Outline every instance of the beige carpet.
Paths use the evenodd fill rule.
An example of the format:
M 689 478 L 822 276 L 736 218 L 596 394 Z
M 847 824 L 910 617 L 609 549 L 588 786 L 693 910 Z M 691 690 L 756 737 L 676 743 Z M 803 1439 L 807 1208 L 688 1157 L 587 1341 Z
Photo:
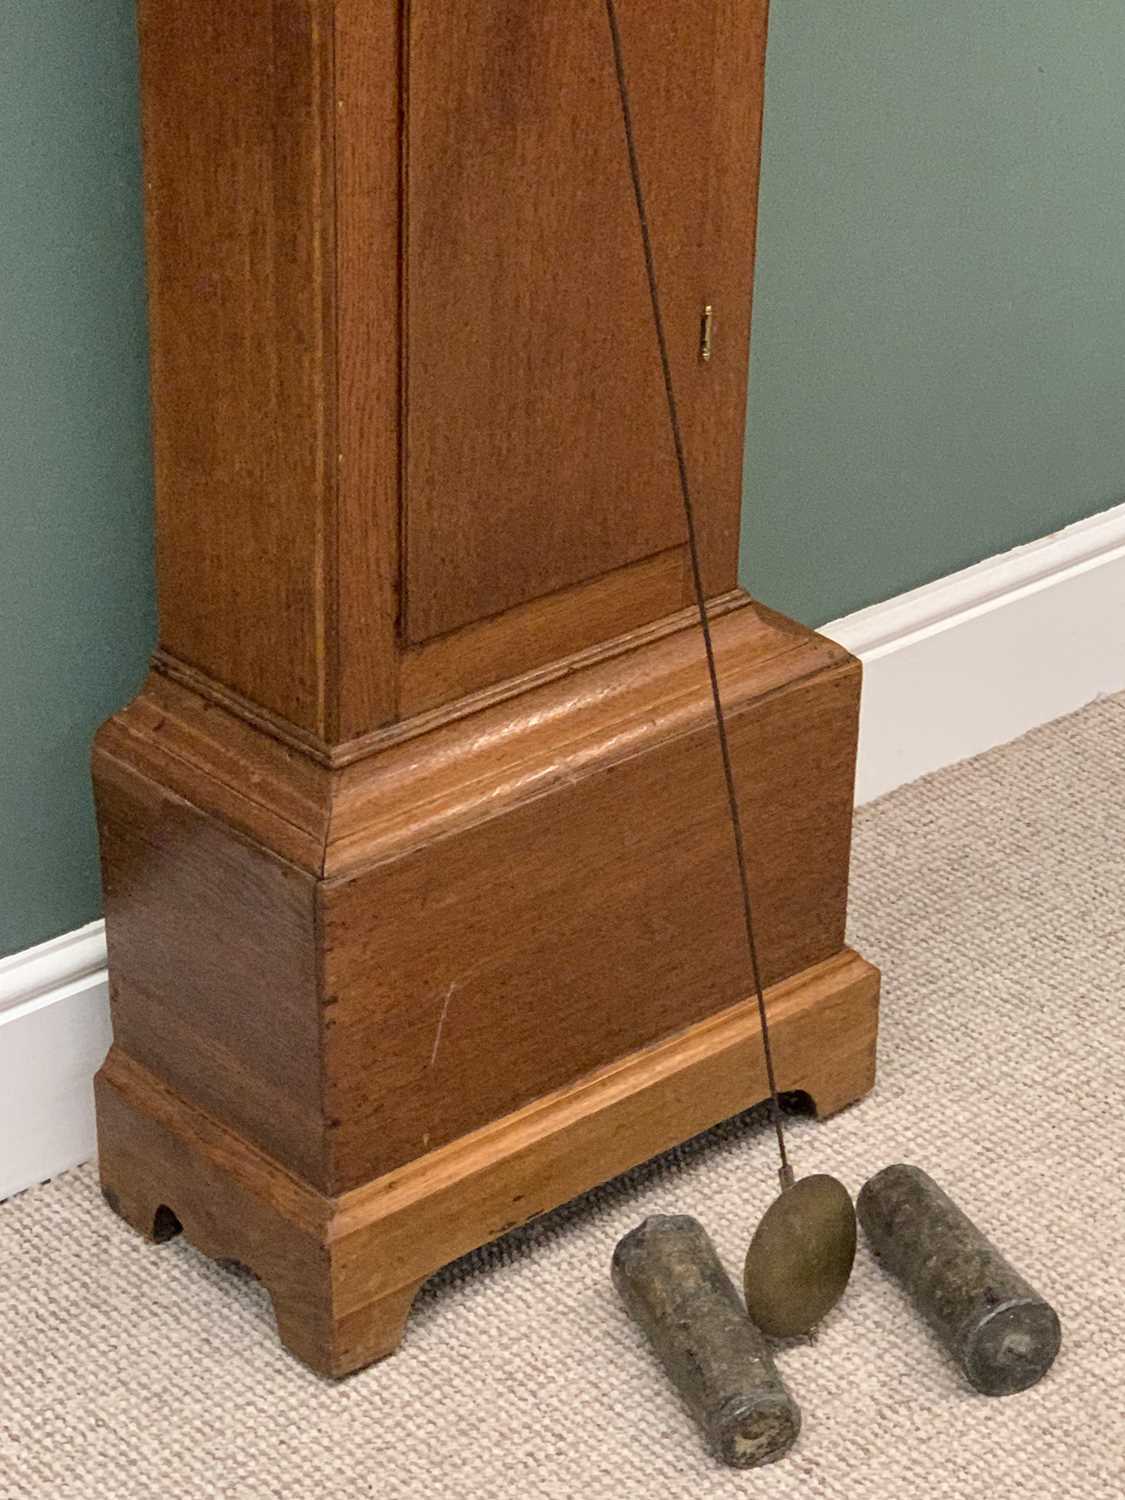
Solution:
M 1050 1376 L 1031 1392 L 1000 1400 L 974 1395 L 862 1247 L 851 1289 L 814 1344 L 781 1348 L 779 1364 L 805 1415 L 796 1450 L 773 1468 L 740 1474 L 715 1467 L 617 1302 L 606 1273 L 615 1239 L 650 1211 L 693 1212 L 709 1227 L 730 1267 L 738 1266 L 751 1225 L 772 1194 L 771 1140 L 759 1116 L 734 1122 L 446 1271 L 420 1297 L 401 1354 L 339 1386 L 317 1380 L 279 1350 L 266 1295 L 250 1278 L 207 1263 L 181 1241 L 154 1249 L 127 1233 L 102 1205 L 89 1167 L 0 1205 L 0 1496 L 69 1500 L 462 1497 L 563 1497 L 567 1500 L 721 1496 L 1047 1500 L 1125 1495 L 1125 699 L 1106 700 L 1009 746 L 896 793 L 858 818 L 852 926 L 855 944 L 885 969 L 884 1012 L 878 1092 L 828 1124 L 797 1123 L 793 1142 L 800 1169 L 836 1172 L 853 1188 L 891 1160 L 916 1161 L 939 1179 L 1059 1309 L 1064 1348 Z

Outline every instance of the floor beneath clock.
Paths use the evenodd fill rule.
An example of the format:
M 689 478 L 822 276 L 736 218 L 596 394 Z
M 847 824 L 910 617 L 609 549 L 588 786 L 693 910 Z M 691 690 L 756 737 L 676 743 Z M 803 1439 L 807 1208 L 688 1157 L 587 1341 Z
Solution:
M 618 1303 L 606 1274 L 614 1241 L 648 1212 L 689 1212 L 703 1219 L 730 1268 L 738 1268 L 750 1227 L 772 1194 L 771 1138 L 759 1112 L 729 1123 L 445 1271 L 419 1297 L 403 1349 L 395 1358 L 338 1386 L 316 1379 L 279 1350 L 266 1294 L 248 1276 L 211 1265 L 180 1240 L 156 1249 L 131 1236 L 103 1207 L 89 1166 L 0 1205 L 0 1498 L 234 1500 L 560 1497 L 570 1500 L 721 1496 L 1053 1500 L 1125 1494 L 1125 698 L 1112 699 L 897 792 L 858 816 L 851 939 L 885 974 L 878 1091 L 829 1123 L 796 1122 L 792 1145 L 801 1168 L 834 1171 L 853 1189 L 891 1160 L 915 1161 L 937 1176 L 1061 1312 L 1065 1346 L 1052 1372 L 1035 1390 L 1000 1401 L 973 1395 L 862 1245 L 851 1288 L 814 1343 L 781 1347 L 778 1363 L 805 1416 L 798 1447 L 775 1467 L 741 1474 L 715 1467 Z

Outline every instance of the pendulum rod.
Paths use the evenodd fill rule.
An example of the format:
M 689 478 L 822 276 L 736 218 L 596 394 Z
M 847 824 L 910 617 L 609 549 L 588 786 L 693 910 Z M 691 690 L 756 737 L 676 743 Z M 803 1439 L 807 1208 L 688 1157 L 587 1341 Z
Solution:
M 760 1019 L 764 1056 L 771 1103 L 771 1115 L 780 1157 L 779 1179 L 783 1190 L 792 1186 L 794 1179 L 787 1152 L 754 925 L 740 804 L 734 775 L 704 587 L 694 505 L 689 482 L 684 443 L 672 376 L 647 210 L 635 139 L 630 95 L 615 0 L 605 0 L 634 196 L 642 241 L 650 298 L 685 517 L 695 597 L 703 637 L 726 788 L 742 901 L 746 939 Z

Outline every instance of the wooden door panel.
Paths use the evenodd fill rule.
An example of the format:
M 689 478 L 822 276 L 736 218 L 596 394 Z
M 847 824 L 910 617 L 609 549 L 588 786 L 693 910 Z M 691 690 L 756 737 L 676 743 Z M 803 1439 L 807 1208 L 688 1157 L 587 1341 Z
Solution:
M 602 0 L 416 0 L 408 11 L 406 120 L 405 637 L 419 642 L 680 544 L 684 533 Z M 730 35 L 754 8 L 715 0 L 624 0 L 622 23 L 670 338 L 696 478 L 708 489 L 707 502 L 737 506 L 738 463 L 718 467 L 712 451 L 715 393 L 724 401 L 729 448 L 741 449 L 743 388 L 699 359 L 699 319 L 717 269 L 710 160 L 728 93 L 715 85 Z M 742 307 L 727 309 L 731 331 L 745 323 L 752 245 L 747 234 Z M 746 149 L 736 137 L 723 151 Z

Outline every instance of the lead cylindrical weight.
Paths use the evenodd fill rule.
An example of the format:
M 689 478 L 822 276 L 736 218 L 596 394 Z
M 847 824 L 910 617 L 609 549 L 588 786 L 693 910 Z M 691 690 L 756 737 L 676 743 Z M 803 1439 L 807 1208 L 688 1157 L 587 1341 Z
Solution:
M 900 1281 L 976 1390 L 989 1395 L 1006 1395 L 1030 1388 L 1048 1371 L 1058 1351 L 1062 1334 L 1058 1316 L 931 1178 L 918 1167 L 900 1164 L 887 1167 L 864 1185 L 857 1202 L 858 1218 L 879 1261 Z
M 651 1216 L 617 1243 L 612 1262 L 613 1280 L 631 1316 L 645 1332 L 664 1369 L 719 1458 L 728 1465 L 747 1469 L 781 1458 L 794 1443 L 800 1428 L 800 1411 L 781 1382 L 765 1339 L 750 1319 L 703 1226 L 691 1216 Z

